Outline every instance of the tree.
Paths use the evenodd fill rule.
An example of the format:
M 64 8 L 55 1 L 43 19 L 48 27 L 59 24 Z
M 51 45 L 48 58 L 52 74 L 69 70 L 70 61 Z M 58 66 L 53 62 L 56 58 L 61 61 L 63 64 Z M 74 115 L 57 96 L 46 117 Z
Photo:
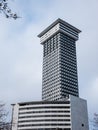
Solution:
M 94 113 L 94 117 L 93 122 L 94 130 L 98 130 L 98 114 L 96 113 Z
M 11 9 L 8 7 L 8 0 L 0 0 L 0 12 L 4 14 L 6 17 L 7 18 L 11 18 L 15 19 L 19 18 L 16 13 L 12 13 Z
M 5 108 L 5 104 L 4 104 L 0 102 L 0 130 L 10 130 L 11 128 L 11 123 L 7 122 L 6 120 L 8 113 L 9 112 L 6 112 Z

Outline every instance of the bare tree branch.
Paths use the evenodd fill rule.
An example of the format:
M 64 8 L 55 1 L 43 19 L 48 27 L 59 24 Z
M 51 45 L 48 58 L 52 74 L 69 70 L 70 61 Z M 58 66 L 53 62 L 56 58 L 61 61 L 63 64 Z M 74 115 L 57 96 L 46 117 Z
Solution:
M 10 130 L 11 128 L 11 123 L 8 123 L 6 120 L 8 113 L 9 112 L 6 112 L 5 108 L 5 104 L 1 102 L 0 103 L 0 130 Z
M 96 113 L 94 113 L 94 126 L 98 128 L 98 114 Z
M 11 18 L 15 19 L 19 18 L 17 14 L 16 13 L 12 13 L 11 9 L 8 7 L 8 0 L 0 0 L 0 12 L 4 14 L 6 17 L 7 18 Z

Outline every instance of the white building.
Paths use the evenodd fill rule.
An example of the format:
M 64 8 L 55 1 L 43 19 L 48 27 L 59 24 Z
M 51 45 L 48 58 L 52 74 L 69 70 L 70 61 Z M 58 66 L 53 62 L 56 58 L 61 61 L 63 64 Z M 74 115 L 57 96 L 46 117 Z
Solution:
M 12 130 L 57 130 L 55 129 L 64 130 L 86 130 L 90 129 L 88 127 L 87 108 L 87 104 L 86 101 L 80 98 L 73 96 L 70 95 L 69 97 L 62 101 L 45 101 L 29 102 L 25 102 L 14 104 L 13 105 L 13 111 L 12 122 L 13 122 L 12 126 Z

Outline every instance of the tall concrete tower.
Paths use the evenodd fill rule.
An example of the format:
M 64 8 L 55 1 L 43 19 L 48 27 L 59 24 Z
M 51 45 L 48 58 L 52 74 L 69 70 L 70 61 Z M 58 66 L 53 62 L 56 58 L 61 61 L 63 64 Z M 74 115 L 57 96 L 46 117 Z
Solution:
M 39 101 L 21 102 L 20 103 L 12 104 L 13 108 L 12 117 L 12 130 L 89 130 L 88 121 L 87 104 L 86 100 L 79 98 L 78 83 L 77 69 L 76 50 L 76 45 L 75 43 L 78 39 L 78 35 L 81 31 L 71 25 L 60 19 L 57 19 L 57 20 L 37 36 L 41 38 L 41 43 L 43 46 L 43 69 L 42 90 L 42 97 L 43 101 Z
M 81 31 L 64 21 L 60 19 L 58 19 L 54 22 L 37 36 L 40 37 L 40 41 L 43 46 L 43 70 L 42 89 L 42 100 L 61 100 L 65 98 L 70 94 L 71 95 L 79 97 L 78 84 L 77 68 L 76 51 L 76 43 L 75 43 L 78 39 L 78 35 Z

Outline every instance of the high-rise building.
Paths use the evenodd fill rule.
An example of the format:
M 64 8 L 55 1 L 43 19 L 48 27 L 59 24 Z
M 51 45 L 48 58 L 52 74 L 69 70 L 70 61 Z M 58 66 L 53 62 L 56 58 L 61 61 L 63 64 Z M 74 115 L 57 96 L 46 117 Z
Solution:
M 43 46 L 43 69 L 42 90 L 42 100 L 44 101 L 38 101 L 24 102 L 13 104 L 12 115 L 12 130 L 89 130 L 88 122 L 87 105 L 87 104 L 86 100 L 79 98 L 78 83 L 77 69 L 76 50 L 76 45 L 75 43 L 78 39 L 78 35 L 81 31 L 64 21 L 60 19 L 57 19 L 57 20 L 37 36 L 41 38 L 41 43 Z
M 78 85 L 77 67 L 76 52 L 76 40 L 78 40 L 78 35 L 81 31 L 64 21 L 60 19 L 58 19 L 47 28 L 38 35 L 39 38 L 40 36 L 40 41 L 43 46 L 43 70 L 42 89 L 42 100 L 61 100 L 65 98 L 70 94 L 78 97 L 79 96 Z

